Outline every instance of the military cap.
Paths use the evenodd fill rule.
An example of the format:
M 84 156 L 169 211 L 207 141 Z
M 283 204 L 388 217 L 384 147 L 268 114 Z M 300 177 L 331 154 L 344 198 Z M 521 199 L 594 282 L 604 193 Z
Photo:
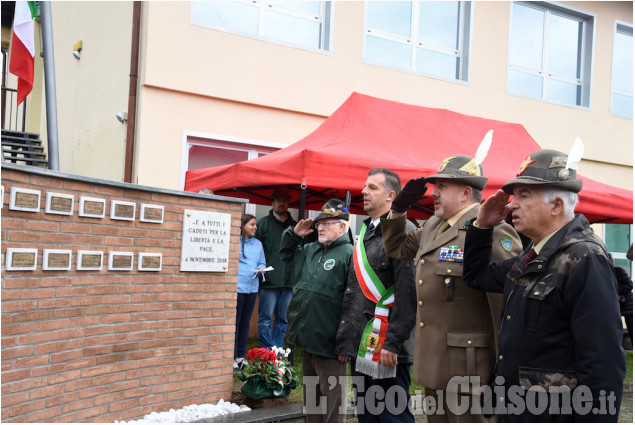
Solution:
M 280 187 L 276 187 L 278 188 L 275 188 L 270 198 L 273 202 L 273 200 L 278 200 L 285 201 L 290 199 L 289 191 L 288 188 Z
M 583 181 L 576 178 L 576 170 L 571 168 L 566 169 L 567 155 L 558 151 L 548 149 L 544 149 L 530 154 L 522 163 L 517 173 L 516 178 L 505 183 L 502 187 L 505 192 L 509 194 L 513 194 L 514 185 L 520 184 L 547 186 L 577 193 L 582 189 Z
M 462 155 L 455 155 L 447 158 L 442 162 L 438 170 L 438 173 L 427 177 L 426 182 L 434 184 L 435 180 L 439 178 L 448 179 L 463 183 L 483 191 L 487 183 L 488 179 L 483 176 L 483 169 L 481 165 L 477 165 L 474 159 L 468 156 Z
M 323 219 L 329 218 L 333 218 L 347 221 L 349 218 L 349 212 L 345 205 L 343 201 L 336 199 L 332 199 L 325 203 L 317 217 L 313 220 L 316 222 Z

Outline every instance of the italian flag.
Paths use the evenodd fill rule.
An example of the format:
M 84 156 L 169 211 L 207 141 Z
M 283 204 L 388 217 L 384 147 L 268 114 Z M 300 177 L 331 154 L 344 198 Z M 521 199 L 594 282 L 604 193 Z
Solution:
M 9 69 L 10 72 L 18 77 L 17 102 L 18 106 L 22 102 L 31 91 L 33 86 L 34 72 L 34 20 L 39 14 L 39 6 L 37 1 L 16 1 Z

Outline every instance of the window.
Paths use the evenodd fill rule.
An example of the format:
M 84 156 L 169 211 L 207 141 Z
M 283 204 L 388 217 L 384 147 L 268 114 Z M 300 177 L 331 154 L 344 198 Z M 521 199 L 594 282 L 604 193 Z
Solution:
M 612 73 L 611 104 L 611 114 L 616 116 L 633 119 L 633 25 L 616 23 L 613 46 Z
M 471 7 L 471 2 L 433 1 L 398 2 L 386 1 L 368 1 L 365 5 L 365 47 L 364 54 L 365 62 L 445 79 L 468 81 L 469 42 Z
M 542 2 L 530 3 L 515 2 L 512 6 L 510 32 L 509 61 L 507 88 L 509 93 L 532 98 L 542 99 L 561 104 L 590 107 L 590 75 L 594 17 L 589 15 Z
M 280 1 L 276 0 L 258 1 L 238 0 L 234 1 L 194 1 L 190 3 L 190 23 L 196 25 L 281 43 L 302 48 L 329 51 L 330 41 L 331 2 L 307 1 Z
M 185 135 L 184 151 L 182 156 L 181 177 L 180 188 L 185 187 L 185 171 L 230 164 L 260 157 L 276 151 L 285 146 L 272 143 L 225 137 L 217 137 L 212 135 L 198 133 Z M 252 214 L 259 218 L 267 214 L 271 206 L 264 206 L 252 204 L 246 204 L 245 213 Z M 297 217 L 296 211 L 293 217 Z
M 632 243 L 632 225 L 626 224 L 604 224 L 604 238 L 607 251 L 610 252 L 613 257 L 614 263 L 616 266 L 623 267 L 632 277 L 632 262 L 626 258 L 626 253 Z

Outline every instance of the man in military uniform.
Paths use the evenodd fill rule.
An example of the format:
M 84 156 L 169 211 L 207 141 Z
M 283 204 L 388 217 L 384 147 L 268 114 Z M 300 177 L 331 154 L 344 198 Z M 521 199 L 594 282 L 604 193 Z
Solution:
M 425 386 L 426 399 L 435 401 L 434 411 L 426 411 L 428 422 L 485 422 L 483 415 L 458 409 L 457 403 L 466 399 L 471 406 L 472 398 L 464 394 L 479 394 L 479 388 L 454 385 L 457 381 L 454 377 L 478 377 L 481 385 L 486 385 L 492 378 L 496 355 L 495 339 L 502 297 L 468 288 L 462 281 L 463 267 L 462 258 L 465 236 L 464 224 L 478 214 L 483 190 L 487 182 L 481 167 L 469 156 L 457 155 L 444 159 L 436 175 L 410 180 L 393 201 L 389 218 L 381 220 L 386 253 L 394 258 L 415 260 L 415 278 L 417 293 L 417 319 L 415 325 L 415 355 L 413 375 L 418 384 Z M 501 221 L 495 226 L 494 235 L 495 243 L 492 255 L 494 261 L 515 257 L 522 249 L 520 239 L 511 226 Z M 424 196 L 427 183 L 434 184 L 433 196 L 435 213 L 421 228 L 406 232 L 406 209 Z M 463 378 L 462 383 L 470 378 Z
M 281 259 L 294 267 L 297 280 L 294 286 L 292 299 L 287 314 L 289 323 L 287 339 L 290 346 L 303 346 L 302 368 L 304 396 L 304 405 L 307 422 L 344 422 L 348 368 L 345 361 L 340 361 L 335 351 L 335 340 L 342 309 L 342 300 L 346 286 L 349 268 L 349 261 L 353 250 L 348 233 L 348 224 L 349 214 L 342 201 L 332 198 L 324 206 L 315 219 L 300 220 L 294 228 L 288 228 L 283 232 L 280 251 Z M 302 239 L 314 232 L 314 222 L 318 235 L 318 241 L 299 246 Z
M 551 150 L 540 150 L 529 155 L 522 164 L 516 178 L 508 182 L 484 203 L 474 223 L 467 226 L 464 274 L 465 283 L 472 288 L 502 293 L 505 302 L 498 342 L 499 354 L 496 370 L 495 384 L 506 391 L 497 391 L 494 401 L 499 421 L 560 422 L 615 422 L 618 417 L 625 373 L 625 356 L 622 346 L 622 326 L 618 303 L 616 278 L 604 244 L 593 232 L 584 216 L 573 214 L 582 183 L 564 153 Z M 492 226 L 510 213 L 515 229 L 531 239 L 531 244 L 518 257 L 488 265 L 492 244 Z M 554 396 L 557 392 L 569 393 L 562 397 Z M 508 204 L 509 194 L 515 198 Z

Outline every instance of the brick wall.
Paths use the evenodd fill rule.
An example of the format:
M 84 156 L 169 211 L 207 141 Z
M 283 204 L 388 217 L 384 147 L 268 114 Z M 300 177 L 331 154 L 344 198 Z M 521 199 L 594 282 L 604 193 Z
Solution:
M 244 200 L 137 186 L 12 165 L 2 165 L 3 200 L 1 230 L 3 261 L 7 248 L 38 248 L 36 271 L 7 271 L 2 264 L 2 399 L 1 420 L 7 422 L 109 422 L 138 418 L 153 411 L 163 411 L 191 404 L 211 403 L 231 397 L 240 216 Z M 184 209 L 232 214 L 228 272 L 180 272 L 180 252 Z M 42 191 L 40 213 L 8 210 L 10 188 L 15 187 Z M 72 269 L 65 271 L 42 271 L 42 249 L 72 249 Z M 43 211 L 47 191 L 74 195 L 74 213 L 69 216 L 48 214 Z M 104 251 L 104 265 L 101 271 L 76 271 L 76 254 L 79 249 Z M 80 217 L 77 213 L 80 195 L 106 199 L 106 218 Z M 135 266 L 132 271 L 108 271 L 106 254 L 111 251 L 135 252 Z M 109 216 L 111 199 L 137 203 L 136 221 L 111 220 Z M 140 252 L 162 253 L 162 270 L 153 272 L 137 271 L 136 254 Z M 146 223 L 138 220 L 140 203 L 164 205 L 164 223 Z

